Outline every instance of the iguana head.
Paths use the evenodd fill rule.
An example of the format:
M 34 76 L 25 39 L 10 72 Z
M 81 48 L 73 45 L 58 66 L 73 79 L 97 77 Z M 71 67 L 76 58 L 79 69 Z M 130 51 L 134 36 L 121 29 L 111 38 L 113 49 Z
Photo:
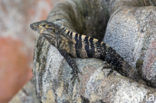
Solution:
M 38 33 L 43 34 L 56 33 L 57 33 L 58 29 L 59 31 L 59 26 L 56 24 L 52 22 L 49 22 L 45 20 L 41 21 L 30 24 L 31 29 L 38 32 Z
M 51 44 L 56 45 L 56 39 L 58 35 L 55 34 L 57 34 L 60 27 L 60 26 L 52 22 L 49 22 L 45 20 L 41 21 L 30 24 L 30 26 L 32 30 L 36 31 L 46 38 Z

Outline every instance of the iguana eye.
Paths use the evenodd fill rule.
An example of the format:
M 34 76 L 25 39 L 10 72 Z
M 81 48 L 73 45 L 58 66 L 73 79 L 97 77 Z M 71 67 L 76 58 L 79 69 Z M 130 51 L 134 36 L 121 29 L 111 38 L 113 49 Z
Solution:
M 41 26 L 46 27 L 46 25 L 44 24 Z

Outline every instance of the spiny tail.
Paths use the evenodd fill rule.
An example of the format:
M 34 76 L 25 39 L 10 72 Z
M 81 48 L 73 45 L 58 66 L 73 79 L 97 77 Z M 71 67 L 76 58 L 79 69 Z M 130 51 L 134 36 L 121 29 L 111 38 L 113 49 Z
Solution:
M 101 55 L 103 59 L 104 60 L 106 61 L 113 66 L 113 68 L 119 72 L 123 75 L 131 78 L 136 80 L 140 78 L 140 75 L 137 69 L 132 67 L 133 66 L 129 65 L 129 63 L 124 60 L 115 50 L 107 45 L 103 42 L 100 44 L 102 44 L 101 46 L 102 50 L 101 50 L 103 54 L 104 55 Z

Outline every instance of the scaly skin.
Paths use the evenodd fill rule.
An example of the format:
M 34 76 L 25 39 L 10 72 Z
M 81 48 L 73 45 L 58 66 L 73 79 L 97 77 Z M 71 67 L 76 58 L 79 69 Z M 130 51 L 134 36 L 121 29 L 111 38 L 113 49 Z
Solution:
M 94 38 L 84 35 L 79 34 L 71 31 L 64 27 L 60 25 L 50 22 L 44 20 L 44 21 L 37 22 L 30 25 L 32 29 L 38 32 L 44 36 L 50 43 L 56 47 L 65 58 L 70 66 L 72 67 L 75 78 L 79 77 L 78 76 L 78 72 L 79 72 L 75 62 L 68 56 L 71 56 L 77 58 L 96 58 L 101 59 L 112 65 L 114 69 L 126 76 L 136 79 L 136 76 L 138 76 L 136 69 L 132 68 L 116 51 L 109 46 L 103 42 L 98 40 L 99 39 Z M 131 72 L 129 76 L 128 72 Z

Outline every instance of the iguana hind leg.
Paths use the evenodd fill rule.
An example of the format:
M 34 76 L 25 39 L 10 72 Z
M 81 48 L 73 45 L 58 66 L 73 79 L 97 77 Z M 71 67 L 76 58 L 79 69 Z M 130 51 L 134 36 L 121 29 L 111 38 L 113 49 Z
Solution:
M 102 70 L 105 69 L 111 69 L 107 75 L 107 77 L 113 73 L 114 69 L 114 67 L 109 64 L 105 61 L 104 60 L 104 65 L 102 69 Z

